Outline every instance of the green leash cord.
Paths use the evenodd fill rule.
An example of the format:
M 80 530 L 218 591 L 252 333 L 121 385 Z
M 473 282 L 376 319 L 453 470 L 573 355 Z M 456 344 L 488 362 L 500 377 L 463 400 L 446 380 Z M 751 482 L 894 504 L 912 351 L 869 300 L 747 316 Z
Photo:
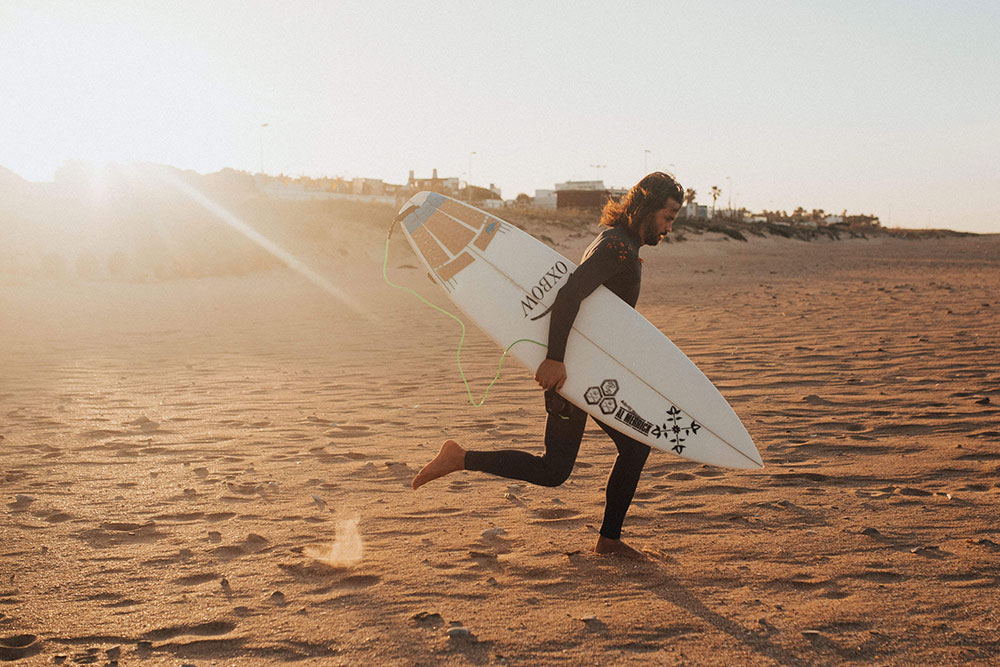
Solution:
M 410 288 L 393 283 L 387 276 L 387 267 L 389 255 L 389 244 L 394 226 L 400 218 L 397 218 L 390 227 L 386 240 L 383 267 L 383 278 L 389 286 L 409 293 L 415 296 L 426 305 L 458 322 L 461 328 L 461 334 L 456 353 L 456 358 L 459 372 L 468 395 L 469 402 L 476 407 L 482 407 L 490 390 L 499 378 L 503 363 L 512 348 L 519 343 L 528 342 L 547 348 L 547 345 L 531 339 L 524 338 L 516 340 L 507 347 L 501 356 L 496 374 L 487 387 L 481 400 L 477 402 L 474 398 L 462 366 L 461 353 L 466 334 L 466 328 L 464 323 L 460 318 L 431 302 L 415 291 Z

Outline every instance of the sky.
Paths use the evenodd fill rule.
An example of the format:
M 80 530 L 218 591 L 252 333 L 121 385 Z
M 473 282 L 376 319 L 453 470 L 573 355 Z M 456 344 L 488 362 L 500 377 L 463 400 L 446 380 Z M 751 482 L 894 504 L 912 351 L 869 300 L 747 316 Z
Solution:
M 70 159 L 100 164 L 149 161 L 207 173 L 228 167 L 276 174 L 378 178 L 394 184 L 437 172 L 479 185 L 497 184 L 506 199 L 569 180 L 602 180 L 611 187 L 630 187 L 649 170 L 669 170 L 706 205 L 713 185 L 723 190 L 717 205 L 771 210 L 803 208 L 876 214 L 888 226 L 1000 233 L 1000 4 L 994 0 L 827 0 L 482 2 L 476 1 L 155 0 L 48 2 L 0 0 L 0 165 L 34 181 L 51 180 L 57 168 Z

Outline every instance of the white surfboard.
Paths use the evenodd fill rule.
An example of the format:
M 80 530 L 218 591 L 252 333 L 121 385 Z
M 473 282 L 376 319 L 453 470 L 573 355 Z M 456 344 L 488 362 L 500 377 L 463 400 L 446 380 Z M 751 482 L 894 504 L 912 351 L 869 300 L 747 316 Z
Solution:
M 568 376 L 560 394 L 596 419 L 648 445 L 701 463 L 734 468 L 759 468 L 764 465 L 754 443 L 730 405 L 704 374 L 657 328 L 608 289 L 601 286 L 583 301 L 567 342 L 565 358 Z M 522 337 L 546 343 L 549 329 L 549 310 L 558 291 L 577 265 L 516 227 L 488 213 L 441 194 L 420 191 L 401 208 L 399 218 L 408 241 L 434 279 L 458 307 L 503 349 Z M 520 342 L 509 353 L 533 372 L 545 357 L 545 347 Z

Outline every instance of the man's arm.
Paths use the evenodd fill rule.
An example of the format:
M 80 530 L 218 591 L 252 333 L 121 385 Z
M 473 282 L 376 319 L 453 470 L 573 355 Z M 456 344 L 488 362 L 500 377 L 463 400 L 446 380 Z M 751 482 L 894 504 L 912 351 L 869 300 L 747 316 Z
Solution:
M 622 241 L 613 241 L 612 244 L 602 244 L 571 274 L 556 296 L 551 310 L 548 340 L 547 360 L 563 362 L 567 340 L 583 299 L 590 295 L 599 286 L 620 270 L 627 257 L 624 250 L 611 245 Z

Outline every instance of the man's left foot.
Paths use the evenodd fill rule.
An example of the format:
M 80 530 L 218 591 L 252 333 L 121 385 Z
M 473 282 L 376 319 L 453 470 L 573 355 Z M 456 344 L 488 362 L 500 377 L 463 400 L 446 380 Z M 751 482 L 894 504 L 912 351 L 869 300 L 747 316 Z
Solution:
M 442 447 L 437 456 L 420 471 L 413 479 L 411 485 L 414 490 L 431 481 L 456 471 L 465 470 L 464 465 L 466 450 L 453 440 L 447 440 Z
M 620 540 L 616 540 L 600 536 L 594 550 L 597 554 L 605 554 L 616 555 L 633 560 L 643 561 L 649 559 L 646 555 L 639 551 L 629 546 Z

